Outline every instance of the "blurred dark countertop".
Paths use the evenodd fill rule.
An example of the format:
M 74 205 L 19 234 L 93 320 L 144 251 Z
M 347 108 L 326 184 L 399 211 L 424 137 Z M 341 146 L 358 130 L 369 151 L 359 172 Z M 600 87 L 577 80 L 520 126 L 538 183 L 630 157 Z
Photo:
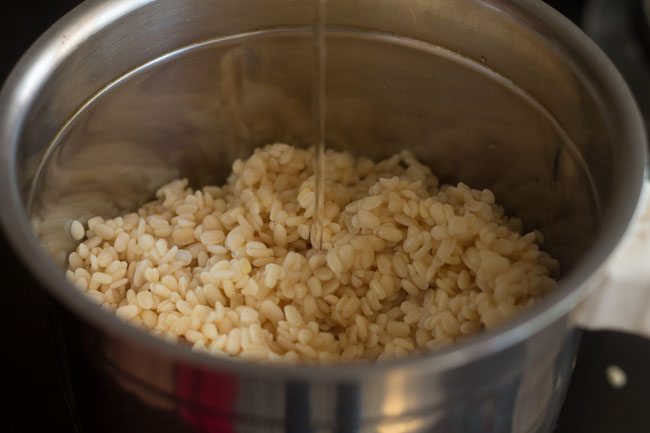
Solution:
M 48 325 L 48 298 L 10 249 L 3 235 L 0 232 L 0 256 L 5 278 L 1 282 L 4 298 L 0 324 L 4 330 L 5 349 L 4 354 L 6 368 L 2 376 L 3 406 L 3 432 L 18 433 L 53 431 L 62 432 L 75 431 L 66 405 L 57 370 L 55 349 Z M 565 404 L 556 429 L 556 433 L 650 433 L 650 341 L 638 337 L 612 332 L 586 332 L 583 337 L 577 362 Z M 23 0 L 4 4 L 0 34 L 0 81 L 4 81 L 10 70 L 33 41 L 57 19 L 78 4 L 79 0 Z M 583 1 L 554 0 L 548 2 L 578 23 Z M 621 388 L 612 387 L 606 378 L 605 369 L 614 364 L 626 372 L 627 384 Z

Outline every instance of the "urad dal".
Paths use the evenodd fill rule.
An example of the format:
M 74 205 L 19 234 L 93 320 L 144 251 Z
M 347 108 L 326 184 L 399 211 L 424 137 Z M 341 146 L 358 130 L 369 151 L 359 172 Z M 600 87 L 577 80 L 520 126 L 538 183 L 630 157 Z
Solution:
M 170 340 L 188 343 L 196 350 L 254 361 L 277 361 L 323 363 L 405 356 L 420 349 L 444 347 L 463 337 L 494 326 L 533 303 L 554 286 L 559 263 L 539 248 L 543 240 L 539 232 L 523 234 L 521 221 L 506 216 L 490 190 L 474 190 L 463 184 L 439 186 L 437 178 L 409 152 L 403 152 L 377 163 L 345 153 L 327 151 L 325 215 L 322 252 L 309 248 L 315 201 L 312 151 L 283 144 L 275 144 L 256 150 L 249 159 L 235 161 L 226 185 L 190 189 L 186 180 L 176 180 L 159 188 L 156 200 L 131 213 L 112 219 L 90 218 L 83 227 L 77 220 L 71 224 L 71 236 L 83 240 L 69 256 L 68 278 L 88 296 L 123 319 Z

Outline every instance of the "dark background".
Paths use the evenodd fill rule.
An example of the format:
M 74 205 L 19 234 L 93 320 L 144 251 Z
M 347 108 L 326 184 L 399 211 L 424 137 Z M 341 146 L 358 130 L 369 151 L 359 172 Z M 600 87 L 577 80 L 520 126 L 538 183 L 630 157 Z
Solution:
M 11 251 L 0 232 L 0 255 L 4 277 L 0 286 L 3 295 L 0 299 L 0 325 L 4 335 L 2 386 L 4 419 L 0 431 L 20 433 L 48 431 L 75 432 L 59 378 L 56 353 L 48 323 L 48 299 Z M 583 337 L 580 352 L 565 405 L 557 426 L 556 433 L 650 433 L 650 342 L 641 338 L 612 332 L 587 332 Z M 0 83 L 4 80 L 13 66 L 33 41 L 57 19 L 80 2 L 76 0 L 23 0 L 3 5 L 0 30 Z M 606 381 L 605 368 L 610 365 L 619 365 L 627 373 L 627 385 L 621 389 L 615 389 Z M 547 1 L 579 24 L 583 1 Z

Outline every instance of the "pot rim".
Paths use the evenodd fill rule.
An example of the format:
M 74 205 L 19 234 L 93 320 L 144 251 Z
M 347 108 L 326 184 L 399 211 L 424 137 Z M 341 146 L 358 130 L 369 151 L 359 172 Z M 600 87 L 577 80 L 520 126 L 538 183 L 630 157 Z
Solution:
M 633 97 L 619 73 L 600 49 L 579 29 L 561 14 L 539 0 L 498 1 L 498 6 L 518 8 L 545 25 L 561 39 L 564 45 L 602 84 L 609 109 L 615 116 L 621 141 L 628 142 L 631 150 L 623 163 L 627 172 L 613 193 L 612 207 L 615 211 L 609 226 L 600 235 L 589 252 L 560 282 L 557 288 L 540 302 L 500 327 L 464 339 L 451 347 L 400 359 L 378 362 L 328 366 L 252 364 L 196 352 L 185 346 L 166 342 L 120 320 L 111 312 L 105 311 L 79 292 L 50 258 L 33 231 L 21 199 L 17 176 L 16 158 L 22 122 L 28 114 L 31 98 L 45 82 L 48 75 L 61 59 L 74 50 L 76 41 L 82 41 L 100 28 L 108 26 L 117 19 L 148 4 L 154 0 L 109 0 L 84 2 L 53 25 L 26 53 L 12 71 L 0 94 L 0 219 L 8 239 L 29 269 L 49 292 L 68 309 L 113 337 L 126 338 L 129 342 L 206 370 L 225 371 L 273 380 L 297 379 L 319 381 L 361 380 L 397 371 L 415 374 L 435 373 L 465 365 L 516 344 L 568 314 L 571 310 L 601 278 L 603 266 L 626 232 L 635 215 L 643 181 L 646 156 L 644 124 Z

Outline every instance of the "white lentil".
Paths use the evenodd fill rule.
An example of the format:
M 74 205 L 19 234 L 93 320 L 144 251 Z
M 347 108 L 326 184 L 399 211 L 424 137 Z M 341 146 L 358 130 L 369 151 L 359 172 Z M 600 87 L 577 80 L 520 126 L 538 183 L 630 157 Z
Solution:
M 134 318 L 138 315 L 139 311 L 139 306 L 131 304 L 117 308 L 115 312 L 117 316 L 125 320 L 130 320 Z
M 189 343 L 195 349 L 221 356 L 237 356 L 249 361 L 308 362 L 329 363 L 407 355 L 417 350 L 444 347 L 463 337 L 498 325 L 554 288 L 558 263 L 539 248 L 544 238 L 539 232 L 521 233 L 522 222 L 505 216 L 490 190 L 473 190 L 465 185 L 439 185 L 437 179 L 407 151 L 377 163 L 335 151 L 327 151 L 328 183 L 325 200 L 324 252 L 310 250 L 315 200 L 312 166 L 313 151 L 276 143 L 256 151 L 248 160 L 236 160 L 226 185 L 193 191 L 185 179 L 171 182 L 157 190 L 156 199 L 135 212 L 114 219 L 90 218 L 85 227 L 78 219 L 70 223 L 70 236 L 81 243 L 68 257 L 67 277 L 96 303 L 114 311 L 117 316 L 168 340 Z
M 386 328 L 389 334 L 396 337 L 407 337 L 410 333 L 410 328 L 407 323 L 402 322 L 392 321 L 387 323 Z
M 298 310 L 292 305 L 288 305 L 284 307 L 284 313 L 287 321 L 290 325 L 295 327 L 299 326 L 302 322 L 302 318 Z
M 140 308 L 147 310 L 154 308 L 156 303 L 153 295 L 148 291 L 143 291 L 136 294 L 137 303 Z
M 73 220 L 70 226 L 70 233 L 73 239 L 78 241 L 84 238 L 85 234 L 84 226 L 81 222 L 77 220 Z

